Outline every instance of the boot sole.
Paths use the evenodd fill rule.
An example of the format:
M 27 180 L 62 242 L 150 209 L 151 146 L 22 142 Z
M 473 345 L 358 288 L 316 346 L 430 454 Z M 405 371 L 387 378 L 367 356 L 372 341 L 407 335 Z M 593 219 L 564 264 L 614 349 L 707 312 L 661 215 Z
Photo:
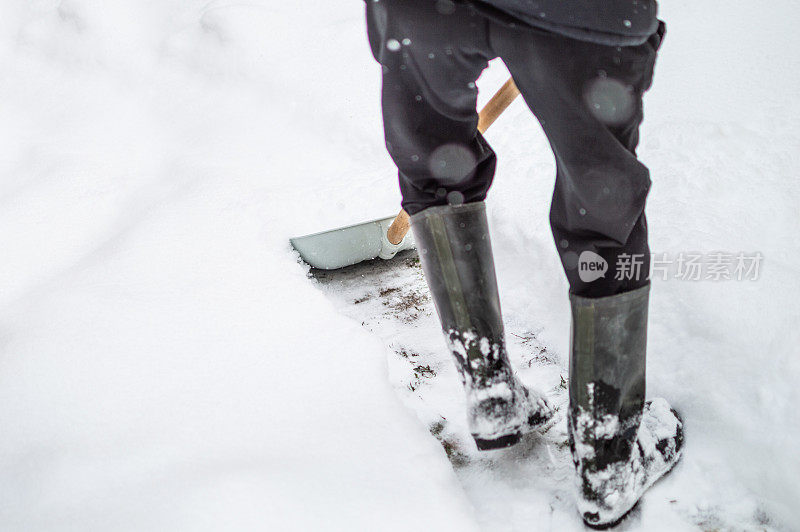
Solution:
M 517 443 L 521 440 L 522 434 L 521 432 L 503 436 L 499 438 L 488 440 L 490 439 L 474 438 L 478 450 L 482 451 L 499 449 L 509 447 Z
M 524 434 L 531 432 L 539 432 L 541 435 L 545 433 L 556 424 L 557 420 L 555 414 L 536 424 L 529 422 L 525 429 L 496 439 L 484 439 L 473 436 L 478 450 L 484 451 L 505 448 L 514 445 L 519 442 Z

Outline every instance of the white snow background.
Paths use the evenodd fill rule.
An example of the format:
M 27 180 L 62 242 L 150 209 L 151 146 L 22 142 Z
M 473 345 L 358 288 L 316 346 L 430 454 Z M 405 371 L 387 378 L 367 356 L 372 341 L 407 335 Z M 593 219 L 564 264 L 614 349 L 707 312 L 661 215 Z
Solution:
M 539 530 L 548 528 L 547 490 L 485 489 L 480 472 L 459 473 L 390 377 L 391 339 L 342 314 L 297 261 L 289 237 L 392 214 L 400 204 L 393 167 L 384 149 L 379 106 L 380 71 L 367 48 L 361 1 L 2 0 L 0 7 L 0 530 Z M 687 441 L 683 462 L 650 492 L 626 530 L 800 530 L 799 286 L 800 57 L 800 9 L 794 1 L 664 0 L 660 10 L 669 27 L 646 108 L 640 153 L 654 181 L 648 209 L 652 249 L 658 252 L 759 251 L 765 256 L 759 281 L 653 281 L 647 394 L 667 397 L 685 418 Z M 550 236 L 547 213 L 554 171 L 551 154 L 535 120 L 519 99 L 487 134 L 501 161 L 488 202 L 504 311 L 509 332 L 534 330 L 565 374 L 569 323 L 567 288 Z M 508 74 L 496 61 L 479 81 L 483 104 Z M 552 529 L 581 530 L 577 514 Z M 421 335 L 438 334 L 429 318 Z

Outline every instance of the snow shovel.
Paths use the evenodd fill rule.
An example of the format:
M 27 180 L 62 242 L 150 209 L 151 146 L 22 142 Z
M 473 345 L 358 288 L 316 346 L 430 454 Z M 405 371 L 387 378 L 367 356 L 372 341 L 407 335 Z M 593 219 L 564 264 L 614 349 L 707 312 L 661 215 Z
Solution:
M 409 215 L 402 209 L 396 216 L 387 217 L 341 228 L 290 239 L 290 243 L 299 253 L 302 259 L 313 268 L 327 270 L 334 270 L 379 257 L 387 260 L 392 258 L 400 251 L 414 248 L 413 235 L 409 232 L 410 226 Z M 478 130 L 483 134 L 520 93 L 511 77 L 479 112 Z

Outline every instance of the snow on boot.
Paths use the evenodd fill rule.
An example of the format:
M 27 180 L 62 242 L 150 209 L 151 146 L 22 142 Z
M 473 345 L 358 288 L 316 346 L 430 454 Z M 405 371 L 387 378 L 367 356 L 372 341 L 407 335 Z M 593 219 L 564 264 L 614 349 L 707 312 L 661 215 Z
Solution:
M 542 393 L 527 389 L 516 377 L 510 366 L 503 342 L 492 342 L 486 336 L 480 337 L 473 331 L 464 332 L 453 329 L 447 331 L 448 346 L 453 354 L 466 392 L 468 426 L 479 450 L 488 450 L 510 446 L 518 442 L 523 434 L 535 428 L 546 428 L 554 413 Z
M 507 356 L 497 285 L 484 202 L 463 205 L 431 207 L 411 216 L 412 228 L 426 280 L 431 291 L 446 339 L 460 373 L 466 394 L 468 426 L 478 448 L 484 450 L 506 447 L 515 444 L 525 432 L 546 426 L 554 414 L 543 394 L 525 388 L 514 375 Z
M 663 398 L 644 404 L 647 318 L 649 285 L 632 291 L 601 298 L 587 298 L 571 295 L 572 327 L 569 392 L 570 396 L 568 431 L 571 450 L 577 473 L 577 506 L 586 524 L 595 528 L 607 528 L 620 522 L 634 506 L 651 485 L 672 469 L 681 456 L 683 437 L 682 421 Z

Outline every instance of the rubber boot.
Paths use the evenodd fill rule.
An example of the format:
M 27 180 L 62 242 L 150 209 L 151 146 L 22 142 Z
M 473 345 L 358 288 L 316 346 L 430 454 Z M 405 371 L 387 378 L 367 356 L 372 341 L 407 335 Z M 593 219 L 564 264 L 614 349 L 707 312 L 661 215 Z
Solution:
M 460 373 L 466 394 L 468 426 L 479 450 L 486 450 L 506 447 L 517 443 L 523 434 L 535 428 L 543 428 L 553 415 L 553 411 L 542 394 L 525 388 L 514 375 L 507 354 L 492 252 L 484 202 L 431 207 L 411 216 L 412 228 L 423 270 L 437 310 L 445 337 Z
M 578 508 L 586 524 L 594 528 L 608 528 L 622 520 L 652 484 L 672 469 L 682 455 L 683 429 L 681 419 L 665 400 L 658 399 L 645 403 L 645 374 L 647 321 L 649 286 L 604 298 L 587 298 L 571 295 L 572 319 L 568 431 L 571 450 L 577 472 Z

